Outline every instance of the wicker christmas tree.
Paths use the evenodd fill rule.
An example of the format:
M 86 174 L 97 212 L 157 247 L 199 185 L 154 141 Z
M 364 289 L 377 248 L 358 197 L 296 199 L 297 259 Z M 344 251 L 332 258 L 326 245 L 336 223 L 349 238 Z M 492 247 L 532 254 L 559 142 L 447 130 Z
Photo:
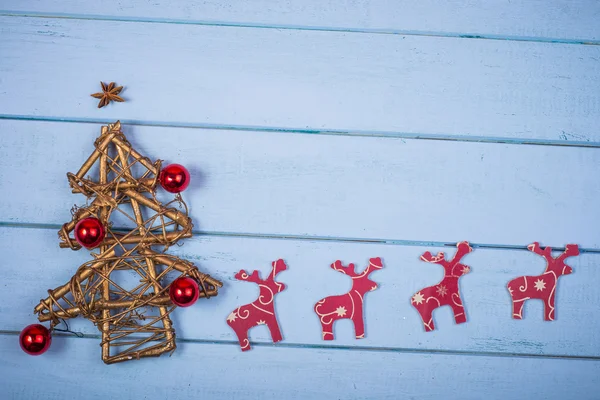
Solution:
M 67 174 L 73 192 L 85 195 L 88 199 L 88 206 L 74 209 L 72 219 L 59 230 L 60 246 L 77 250 L 83 247 L 94 250 L 92 260 L 80 266 L 69 282 L 48 292 L 49 296 L 34 307 L 40 322 L 50 321 L 51 331 L 61 320 L 82 316 L 93 322 L 102 334 L 102 359 L 107 364 L 159 355 L 176 350 L 175 333 L 169 314 L 178 306 L 189 306 L 199 297 L 209 298 L 216 295 L 221 282 L 201 272 L 191 263 L 164 253 L 169 247 L 192 235 L 192 224 L 187 208 L 176 188 L 187 187 L 187 182 L 169 180 L 164 174 L 168 167 L 161 170 L 161 161 L 152 162 L 134 150 L 121 131 L 120 122 L 102 127 L 101 134 L 95 142 L 95 150 L 76 174 Z M 156 198 L 156 189 L 159 182 L 170 192 L 177 193 L 171 202 L 163 204 Z M 118 280 L 123 273 L 136 277 L 126 284 Z M 130 228 L 113 227 L 116 222 Z

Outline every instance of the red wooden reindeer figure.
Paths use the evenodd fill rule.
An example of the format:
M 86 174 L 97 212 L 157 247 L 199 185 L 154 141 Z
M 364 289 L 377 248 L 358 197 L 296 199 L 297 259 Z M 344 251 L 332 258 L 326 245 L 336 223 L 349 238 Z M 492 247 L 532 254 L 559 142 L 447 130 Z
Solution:
M 368 267 L 360 274 L 356 273 L 354 264 L 350 263 L 347 267 L 343 266 L 342 262 L 338 260 L 331 264 L 331 268 L 352 278 L 352 288 L 347 294 L 326 297 L 315 304 L 314 310 L 320 319 L 322 327 L 322 336 L 323 340 L 334 340 L 333 323 L 337 320 L 346 318 L 352 320 L 355 328 L 355 333 L 356 339 L 361 339 L 365 336 L 363 313 L 363 303 L 364 295 L 368 292 L 377 289 L 378 285 L 368 278 L 369 274 L 376 270 L 383 268 L 381 260 L 378 256 L 377 258 L 371 258 Z
M 552 249 L 549 247 L 542 249 L 537 241 L 527 247 L 528 249 L 536 254 L 541 255 L 547 261 L 547 266 L 543 274 L 538 276 L 521 276 L 510 281 L 507 286 L 512 299 L 513 307 L 513 312 L 512 317 L 515 319 L 522 319 L 522 312 L 525 301 L 531 299 L 541 299 L 544 303 L 544 320 L 549 321 L 554 320 L 555 304 L 555 294 L 558 278 L 563 275 L 567 275 L 572 273 L 572 268 L 565 264 L 565 259 L 569 257 L 579 255 L 578 245 L 574 244 L 568 244 L 562 254 L 555 258 L 552 257 Z
M 435 309 L 442 306 L 448 305 L 452 308 L 455 320 L 457 324 L 464 323 L 467 319 L 459 291 L 459 278 L 470 271 L 470 267 L 459 263 L 464 256 L 472 251 L 469 243 L 465 241 L 457 244 L 457 251 L 454 257 L 451 261 L 446 261 L 444 252 L 439 252 L 435 257 L 428 251 L 421 256 L 422 261 L 441 265 L 444 269 L 444 278 L 438 284 L 422 289 L 412 296 L 411 303 L 417 310 L 421 316 L 424 326 L 426 332 L 433 331 L 435 327 L 432 314 Z
M 227 319 L 227 323 L 235 332 L 238 337 L 242 351 L 250 350 L 251 347 L 248 338 L 248 332 L 250 328 L 259 325 L 267 325 L 270 331 L 273 343 L 282 341 L 282 337 L 275 313 L 274 306 L 274 301 L 275 295 L 283 291 L 287 287 L 282 283 L 275 281 L 276 274 L 286 270 L 287 266 L 283 260 L 279 260 L 272 262 L 272 271 L 268 277 L 264 280 L 259 277 L 259 271 L 255 270 L 249 276 L 245 270 L 240 270 L 235 276 L 236 279 L 255 283 L 259 285 L 260 292 L 258 298 L 254 302 L 239 307 L 228 315 Z

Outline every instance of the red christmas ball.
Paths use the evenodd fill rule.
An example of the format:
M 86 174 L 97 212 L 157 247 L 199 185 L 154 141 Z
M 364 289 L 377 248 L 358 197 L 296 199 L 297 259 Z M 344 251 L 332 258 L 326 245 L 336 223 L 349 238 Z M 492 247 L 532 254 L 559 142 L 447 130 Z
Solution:
M 101 222 L 97 218 L 89 217 L 78 222 L 75 227 L 74 232 L 76 241 L 81 245 L 89 249 L 96 247 L 102 242 L 105 236 L 105 229 Z
M 50 346 L 51 342 L 51 335 L 49 330 L 45 326 L 38 324 L 32 324 L 23 329 L 19 337 L 19 342 L 23 351 L 30 355 L 36 356 L 45 353 Z
M 184 191 L 188 186 L 190 182 L 190 175 L 186 168 L 179 164 L 170 164 L 162 169 L 160 173 L 159 179 L 162 187 L 167 191 L 171 193 L 178 193 Z
M 195 303 L 199 296 L 199 287 L 196 281 L 189 277 L 180 277 L 171 283 L 169 293 L 171 301 L 176 305 L 180 307 L 189 307 Z

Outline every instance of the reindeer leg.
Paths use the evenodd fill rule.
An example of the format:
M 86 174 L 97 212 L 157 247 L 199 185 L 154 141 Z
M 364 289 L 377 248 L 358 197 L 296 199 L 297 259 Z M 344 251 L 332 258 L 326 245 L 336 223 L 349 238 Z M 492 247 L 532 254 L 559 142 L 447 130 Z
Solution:
M 453 311 L 454 316 L 456 324 L 459 324 L 464 323 L 467 321 L 466 314 L 464 308 L 462 304 L 458 304 L 454 302 L 450 304 Z
M 355 335 L 356 339 L 363 339 L 365 336 L 364 322 L 363 311 L 362 306 L 360 307 L 356 307 L 354 311 L 354 314 L 352 320 L 354 325 L 355 331 Z
M 332 318 L 330 318 L 327 324 L 322 317 L 320 320 L 322 328 L 322 339 L 326 341 L 334 340 L 333 325 L 335 320 Z
M 513 306 L 513 311 L 512 318 L 515 319 L 522 319 L 523 317 L 522 312 L 524 304 L 526 299 L 517 300 L 513 299 L 512 298 Z
M 544 320 L 547 321 L 552 321 L 554 320 L 555 308 L 555 297 L 553 292 L 548 298 L 544 300 Z
M 234 330 L 238 338 L 241 348 L 242 351 L 247 351 L 251 349 L 251 348 L 248 337 L 248 330 L 243 330 L 237 329 L 235 330 Z
M 279 325 L 278 324 L 277 320 L 273 315 L 273 318 L 269 319 L 266 324 L 270 331 L 273 343 L 279 342 L 283 339 L 282 336 Z
M 425 331 L 428 332 L 433 331 L 435 328 L 434 322 L 432 316 L 433 311 L 434 309 L 430 307 L 426 304 L 422 304 L 424 305 L 416 309 L 419 313 L 422 319 Z

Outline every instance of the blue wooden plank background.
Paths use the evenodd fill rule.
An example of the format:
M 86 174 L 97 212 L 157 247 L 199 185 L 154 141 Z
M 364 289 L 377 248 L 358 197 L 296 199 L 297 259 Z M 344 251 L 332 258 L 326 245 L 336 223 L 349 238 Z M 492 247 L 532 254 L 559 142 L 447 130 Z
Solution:
M 81 1 L 0 0 L 0 245 L 3 281 L 0 292 L 0 385 L 9 399 L 120 398 L 440 399 L 598 399 L 600 388 L 600 247 L 597 167 L 600 163 L 600 3 L 593 1 L 408 1 L 365 0 L 203 1 Z M 195 182 L 184 194 L 194 220 L 195 237 L 168 251 L 189 260 L 226 283 L 219 296 L 174 313 L 179 348 L 172 356 L 108 366 L 101 363 L 98 330 L 82 318 L 70 324 L 85 337 L 57 336 L 47 355 L 28 357 L 17 347 L 19 329 L 36 320 L 30 311 L 48 289 L 67 281 L 90 254 L 59 249 L 56 232 L 70 217 L 70 208 L 85 201 L 70 192 L 65 174 L 76 171 L 88 155 L 102 123 L 123 120 L 128 138 L 146 157 L 187 164 Z M 426 334 L 408 299 L 415 291 L 442 278 L 441 268 L 418 261 L 423 251 L 452 251 L 451 243 L 469 239 L 476 249 L 463 260 L 473 268 L 460 282 L 469 322 L 456 326 L 448 308 L 435 311 L 437 330 Z M 320 298 L 349 289 L 349 279 L 327 268 L 336 258 L 362 265 L 372 256 L 381 256 L 386 267 L 372 276 L 381 286 L 365 299 L 366 339 L 355 341 L 349 321 L 337 322 L 335 342 L 323 342 L 312 306 Z M 275 302 L 285 341 L 273 345 L 265 326 L 251 330 L 252 351 L 242 354 L 224 318 L 232 309 L 257 297 L 256 287 L 232 279 L 237 269 L 265 269 L 279 257 L 291 267 L 279 277 L 288 287 Z M 542 273 L 544 261 L 524 248 L 532 240 L 556 247 L 578 242 L 583 254 L 568 261 L 575 273 L 561 279 L 557 293 L 557 321 L 543 322 L 541 302 L 526 304 L 524 321 L 513 321 L 506 282 L 515 276 Z M 123 83 L 126 102 L 99 110 L 89 94 L 98 91 L 100 80 Z

